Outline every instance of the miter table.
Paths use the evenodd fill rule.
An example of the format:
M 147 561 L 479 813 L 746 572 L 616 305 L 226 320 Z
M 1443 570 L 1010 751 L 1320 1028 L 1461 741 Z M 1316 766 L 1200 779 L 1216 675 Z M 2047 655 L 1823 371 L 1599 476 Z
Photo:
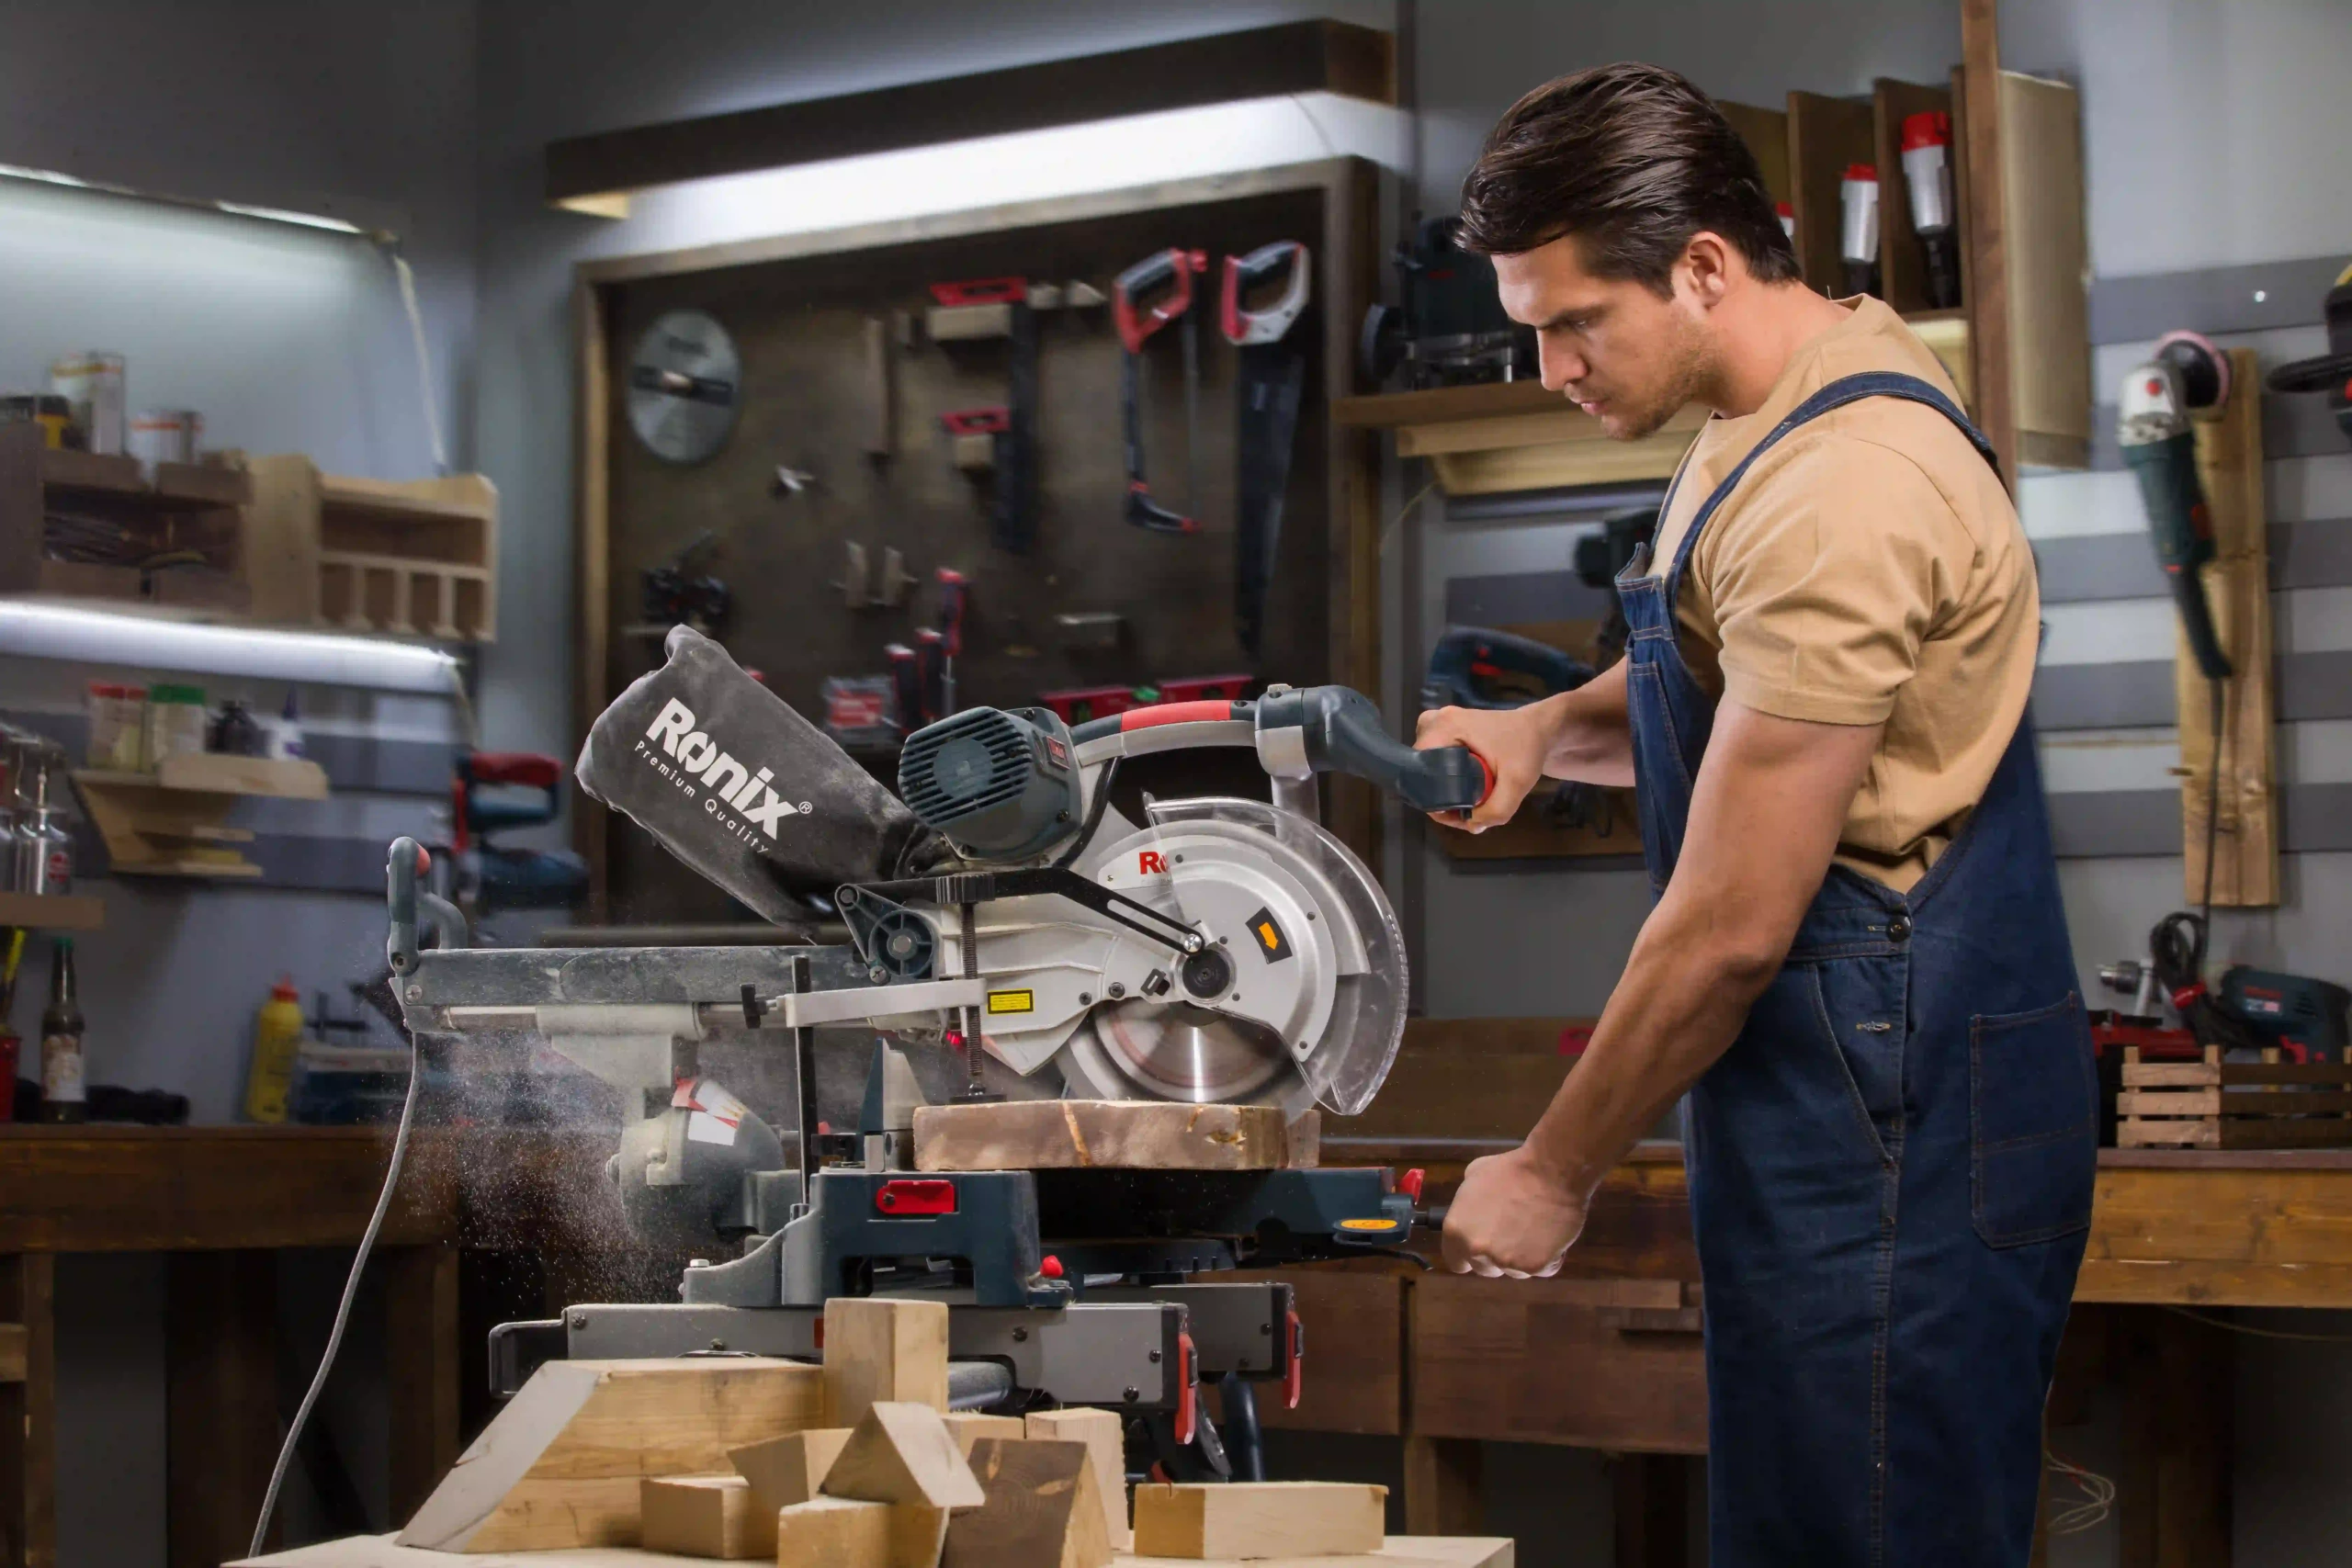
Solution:
M 1555 1280 L 1487 1280 L 1384 1264 L 1335 1273 L 1295 1271 L 1310 1355 L 1300 1408 L 1266 1415 L 1268 1424 L 1394 1434 L 1406 1441 L 1408 1528 L 1439 1533 L 1479 1528 L 1478 1441 L 1547 1442 L 1617 1452 L 1621 1562 L 1682 1563 L 1680 1506 L 1687 1457 L 1705 1451 L 1703 1300 L 1679 1146 L 1641 1145 L 1598 1193 L 1584 1234 Z M 2352 1150 L 2265 1152 L 2101 1150 L 2092 1228 L 2051 1413 L 2053 1427 L 2073 1423 L 2092 1384 L 2111 1376 L 2123 1385 L 2126 1444 L 2118 1509 L 2123 1563 L 2227 1562 L 2232 1334 L 2190 1314 L 2224 1306 L 2352 1308 Z M 1325 1137 L 1323 1162 L 1423 1168 L 1430 1202 L 1448 1201 L 1469 1159 L 1513 1146 L 1512 1140 Z
M 356 1246 L 378 1199 L 390 1141 L 382 1129 L 68 1127 L 0 1126 L 0 1565 L 55 1568 L 54 1258 L 62 1252 L 159 1252 L 166 1255 L 167 1534 L 171 1564 L 216 1564 L 244 1551 L 281 1436 L 274 1250 Z M 503 1168 L 502 1202 L 548 1187 L 593 1155 L 579 1141 L 543 1134 L 420 1128 L 379 1242 L 390 1410 L 390 1500 L 395 1516 L 405 1517 L 457 1455 L 461 1377 L 481 1377 L 481 1348 L 460 1342 L 458 1260 L 471 1173 Z

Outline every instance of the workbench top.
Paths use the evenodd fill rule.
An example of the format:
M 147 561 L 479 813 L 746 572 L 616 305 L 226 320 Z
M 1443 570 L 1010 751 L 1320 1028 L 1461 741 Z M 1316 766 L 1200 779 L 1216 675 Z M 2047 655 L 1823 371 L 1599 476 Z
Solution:
M 390 1535 L 355 1537 L 238 1562 L 226 1568 L 450 1568 L 458 1563 L 472 1568 L 700 1568 L 712 1560 L 614 1548 L 458 1555 L 400 1547 Z M 1247 1568 L 1513 1568 L 1514 1542 L 1505 1538 L 1391 1536 L 1380 1552 L 1297 1559 L 1253 1560 Z M 1136 1557 L 1121 1552 L 1114 1557 L 1114 1568 L 1228 1568 L 1218 1562 Z

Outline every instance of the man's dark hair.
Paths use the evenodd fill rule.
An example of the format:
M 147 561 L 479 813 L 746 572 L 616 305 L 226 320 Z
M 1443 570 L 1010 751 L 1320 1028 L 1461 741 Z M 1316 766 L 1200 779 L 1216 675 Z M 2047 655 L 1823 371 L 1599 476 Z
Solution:
M 1713 104 L 1687 79 L 1665 68 L 1626 62 L 1554 79 L 1518 100 L 1490 132 L 1464 185 L 1459 243 L 1484 254 L 1521 254 L 1565 235 L 1576 235 L 1584 266 L 1600 276 L 1636 280 L 1663 294 L 1668 291 L 1671 268 L 1695 233 L 1713 231 L 1739 251 L 1755 277 L 1772 282 L 1797 279 L 1800 267 L 1753 152 Z

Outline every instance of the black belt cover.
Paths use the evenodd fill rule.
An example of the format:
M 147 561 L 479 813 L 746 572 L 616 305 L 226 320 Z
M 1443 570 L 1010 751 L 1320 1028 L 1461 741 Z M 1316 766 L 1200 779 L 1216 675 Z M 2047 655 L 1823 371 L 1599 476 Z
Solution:
M 719 644 L 682 625 L 668 633 L 665 665 L 633 682 L 594 722 L 574 770 L 582 791 L 635 821 L 680 861 L 763 917 L 781 925 L 804 925 L 809 913 L 793 895 L 829 895 L 842 883 L 923 874 L 945 857 L 944 841 L 827 736 L 738 666 Z

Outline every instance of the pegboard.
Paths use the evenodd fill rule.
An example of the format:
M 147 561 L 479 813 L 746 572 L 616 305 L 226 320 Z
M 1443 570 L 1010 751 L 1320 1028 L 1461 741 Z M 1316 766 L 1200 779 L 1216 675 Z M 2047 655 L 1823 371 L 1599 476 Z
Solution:
M 957 681 L 959 705 L 1031 706 L 1047 691 L 1238 673 L 1299 685 L 1372 677 L 1351 654 L 1351 581 L 1363 581 L 1365 504 L 1342 505 L 1355 438 L 1330 426 L 1329 396 L 1349 391 L 1353 329 L 1374 261 L 1368 224 L 1335 209 L 1329 177 L 1280 188 L 1173 187 L 1130 209 L 1054 216 L 1031 206 L 1007 224 L 942 236 L 911 233 L 878 243 L 633 276 L 595 288 L 596 368 L 586 392 L 601 437 L 582 445 L 603 490 L 602 571 L 586 573 L 584 626 L 604 627 L 596 706 L 661 660 L 660 635 L 642 605 L 642 575 L 707 531 L 714 543 L 695 564 L 731 590 L 728 649 L 799 712 L 820 720 L 825 677 L 887 674 L 885 648 L 937 621 L 937 569 L 960 570 L 971 582 Z M 933 342 L 923 325 L 933 283 L 1012 276 L 1059 287 L 1079 280 L 1107 295 L 1119 270 L 1171 244 L 1206 252 L 1208 269 L 1194 279 L 1198 421 L 1188 421 L 1181 322 L 1149 339 L 1141 362 L 1148 472 L 1155 498 L 1201 519 L 1194 535 L 1151 533 L 1125 523 L 1120 343 L 1108 304 L 1038 311 L 1037 502 L 1034 543 L 1018 555 L 991 543 L 993 477 L 957 468 L 943 414 L 1008 400 L 1009 339 Z M 1254 655 L 1240 644 L 1235 618 L 1238 352 L 1216 330 L 1221 260 L 1283 238 L 1303 242 L 1314 259 L 1312 302 L 1284 341 L 1305 356 L 1304 389 L 1262 637 Z M 741 361 L 741 410 L 729 439 L 705 462 L 679 466 L 652 454 L 629 433 L 626 404 L 629 356 L 653 320 L 678 308 L 707 311 L 728 329 Z M 615 831 L 584 847 L 604 868 L 609 916 L 632 920 L 719 917 L 724 904 L 637 832 Z M 1136 810 L 1136 792 L 1264 794 L 1264 778 L 1245 754 L 1209 753 L 1123 769 L 1122 807 Z M 895 547 L 916 580 L 900 608 L 851 608 L 842 588 L 853 540 L 875 568 Z M 1119 615 L 1124 635 L 1107 650 L 1071 646 L 1055 616 L 1087 612 Z M 896 776 L 893 751 L 855 753 L 886 782 Z M 890 374 L 877 378 L 871 340 L 888 339 Z M 887 385 L 888 455 L 872 453 Z M 796 489 L 777 484 L 779 468 L 808 478 Z

